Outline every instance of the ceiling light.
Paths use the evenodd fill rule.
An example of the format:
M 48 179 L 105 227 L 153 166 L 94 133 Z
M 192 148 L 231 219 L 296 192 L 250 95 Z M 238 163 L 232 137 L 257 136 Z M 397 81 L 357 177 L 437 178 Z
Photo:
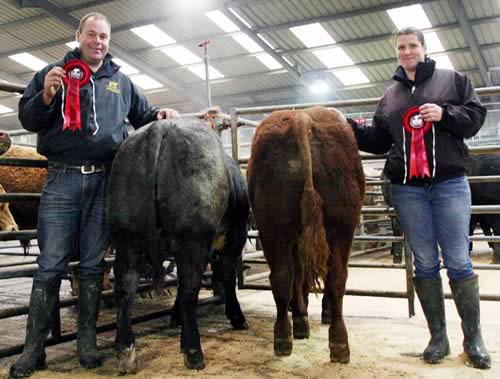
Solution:
M 220 11 L 218 10 L 214 11 L 206 12 L 205 15 L 225 32 L 232 32 L 240 30 L 231 20 Z
M 156 47 L 159 46 L 171 44 L 177 41 L 171 37 L 156 26 L 151 24 L 145 26 L 129 29 L 134 33 L 147 42 L 151 45 Z
M 430 22 L 421 5 L 419 4 L 391 9 L 387 10 L 389 15 L 398 30 L 399 29 L 409 26 L 413 26 L 420 29 L 424 29 L 432 27 Z
M 133 82 L 138 86 L 145 90 L 153 89 L 163 87 L 163 85 L 159 82 L 149 76 L 145 74 L 134 74 L 129 76 L 132 81 Z
M 272 70 L 278 69 L 283 67 L 276 59 L 267 53 L 262 53 L 264 54 L 259 54 L 255 57 L 268 68 Z
M 113 57 L 113 61 L 118 65 L 120 66 L 120 71 L 125 74 L 128 75 L 139 73 L 139 70 L 133 66 L 132 66 L 121 59 L 116 57 Z
M 48 65 L 48 63 L 36 57 L 29 53 L 19 53 L 21 54 L 10 55 L 9 58 L 35 71 L 36 71 L 40 70 Z
M 249 52 L 252 53 L 263 51 L 263 48 L 260 46 L 253 40 L 247 35 L 243 33 L 239 33 L 234 35 L 231 37 Z
M 228 10 L 244 24 L 247 28 L 251 29 L 251 25 L 235 10 L 232 8 L 228 8 Z
M 316 80 L 311 84 L 309 88 L 311 92 L 318 95 L 327 93 L 330 89 L 329 85 L 323 80 L 319 79 L 317 80 Z
M 325 66 L 329 68 L 347 66 L 353 65 L 354 63 L 350 57 L 346 53 L 343 48 L 339 47 L 325 49 L 317 51 L 314 51 L 313 54 L 318 57 Z
M 163 53 L 182 65 L 190 64 L 195 63 L 202 62 L 202 59 L 200 58 L 185 47 L 181 45 L 175 45 L 177 46 L 166 47 L 160 49 Z
M 453 64 L 452 64 L 448 55 L 440 55 L 442 56 L 431 57 L 436 63 L 436 67 L 442 69 L 454 70 Z
M 290 30 L 297 38 L 303 42 L 305 46 L 309 48 L 312 47 L 324 45 L 334 44 L 335 40 L 331 36 L 319 23 L 311 24 L 300 26 L 290 28 Z
M 189 70 L 200 78 L 204 80 L 206 79 L 205 70 L 205 66 L 202 64 L 198 65 L 188 67 Z M 223 78 L 225 76 L 224 75 L 211 66 L 209 66 L 209 74 L 210 80 L 215 79 Z
M 350 69 L 345 69 L 341 70 L 333 71 L 333 73 L 345 86 L 365 83 L 369 83 L 370 81 L 362 71 L 358 68 L 352 68 Z
M 77 41 L 72 41 L 65 44 L 65 45 L 69 47 L 69 48 L 73 50 L 74 49 L 79 47 L 79 42 Z
M 441 52 L 445 50 L 436 32 L 430 32 L 424 34 L 425 43 L 427 48 L 427 53 L 430 54 L 438 52 Z

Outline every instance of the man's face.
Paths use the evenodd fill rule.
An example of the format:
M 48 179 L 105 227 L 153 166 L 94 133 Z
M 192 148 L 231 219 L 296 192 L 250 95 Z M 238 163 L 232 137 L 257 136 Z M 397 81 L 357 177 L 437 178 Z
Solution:
M 104 19 L 92 17 L 86 20 L 82 27 L 81 32 L 76 31 L 76 38 L 78 41 L 82 60 L 84 61 L 92 67 L 100 66 L 109 49 L 110 33 L 110 27 Z

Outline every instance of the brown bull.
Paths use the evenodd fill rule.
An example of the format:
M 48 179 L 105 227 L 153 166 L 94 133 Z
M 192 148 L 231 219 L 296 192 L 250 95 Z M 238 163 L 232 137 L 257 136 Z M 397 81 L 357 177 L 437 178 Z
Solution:
M 0 231 L 17 231 L 18 227 L 10 211 L 9 202 L 0 202 Z M 0 195 L 6 193 L 2 185 L 0 183 Z
M 358 223 L 364 195 L 364 175 L 356 142 L 352 131 L 343 115 L 334 109 L 316 107 L 300 111 L 288 111 L 274 112 L 258 126 L 253 141 L 248 170 L 249 195 L 265 256 L 271 270 L 270 281 L 277 308 L 277 318 L 274 328 L 274 350 L 276 355 L 290 355 L 292 350 L 291 326 L 288 317 L 289 306 L 292 312 L 294 338 L 309 338 L 309 328 L 307 312 L 308 294 L 312 288 L 316 288 L 322 280 L 325 284 L 325 304 L 329 304 L 329 309 L 323 310 L 331 315 L 329 334 L 330 357 L 332 362 L 348 363 L 350 356 L 347 332 L 343 318 L 342 305 L 347 275 L 348 260 L 355 230 Z

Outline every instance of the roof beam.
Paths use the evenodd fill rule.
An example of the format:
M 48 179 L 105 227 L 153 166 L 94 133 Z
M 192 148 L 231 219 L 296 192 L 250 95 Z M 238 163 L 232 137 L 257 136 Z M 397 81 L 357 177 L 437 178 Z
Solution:
M 113 51 L 128 63 L 137 67 L 141 67 L 141 71 L 146 74 L 157 80 L 161 83 L 177 91 L 182 94 L 186 94 L 191 98 L 193 102 L 199 103 L 198 105 L 204 104 L 205 100 L 197 93 L 186 93 L 185 87 L 181 84 L 166 78 L 162 73 L 154 69 L 150 68 L 146 62 L 128 52 L 128 51 L 112 41 L 110 41 L 110 46 Z M 65 12 L 63 8 L 58 7 L 47 0 L 32 0 L 33 3 L 49 14 L 72 28 L 76 30 L 79 24 L 79 20 Z
M 487 65 L 483 55 L 481 51 L 480 46 L 476 38 L 471 24 L 466 14 L 463 4 L 462 0 L 451 0 L 450 2 L 451 8 L 457 19 L 460 25 L 460 28 L 471 50 L 473 58 L 476 62 L 479 69 L 480 74 L 486 86 L 491 86 L 492 84 Z

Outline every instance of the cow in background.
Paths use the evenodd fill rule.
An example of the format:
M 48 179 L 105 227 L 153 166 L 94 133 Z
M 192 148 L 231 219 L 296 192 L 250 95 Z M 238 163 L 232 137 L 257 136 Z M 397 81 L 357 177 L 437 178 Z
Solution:
M 291 355 L 292 349 L 291 327 L 288 317 L 288 311 L 291 306 L 293 325 L 293 338 L 309 338 L 309 329 L 307 308 L 309 291 L 324 282 L 323 312 L 329 313 L 331 322 L 329 333 L 330 358 L 332 362 L 348 363 L 350 359 L 347 331 L 344 323 L 342 306 L 345 289 L 350 251 L 355 231 L 359 221 L 364 194 L 365 183 L 361 160 L 352 130 L 343 115 L 335 109 L 316 107 L 301 111 L 286 111 L 274 112 L 257 127 L 252 146 L 248 169 L 249 196 L 266 259 L 271 269 L 270 280 L 277 309 L 277 318 L 274 328 L 274 350 L 276 355 Z
M 116 258 L 114 266 L 115 282 L 115 299 L 117 303 L 117 330 L 115 346 L 118 352 L 118 369 L 121 374 L 134 372 L 138 369 L 135 354 L 135 338 L 131 323 L 131 311 L 138 282 L 138 265 L 144 264 L 151 269 L 151 275 L 156 283 L 160 281 L 164 273 L 163 262 L 168 254 L 175 257 L 178 279 L 178 288 L 174 314 L 178 315 L 181 325 L 181 351 L 184 355 L 185 367 L 192 369 L 201 369 L 205 366 L 196 317 L 196 311 L 203 272 L 210 259 L 214 281 L 222 280 L 226 307 L 226 314 L 234 329 L 248 329 L 235 292 L 237 263 L 246 241 L 249 208 L 246 186 L 237 164 L 225 154 L 220 140 L 215 131 L 197 119 L 178 119 L 174 121 L 157 121 L 131 135 L 121 146 L 115 158 L 110 175 L 108 189 L 108 220 L 112 244 L 116 249 Z
M 10 211 L 9 204 L 8 202 L 0 202 L 0 231 L 18 231 L 19 229 Z M 0 183 L 0 195 L 6 193 L 2 185 Z

